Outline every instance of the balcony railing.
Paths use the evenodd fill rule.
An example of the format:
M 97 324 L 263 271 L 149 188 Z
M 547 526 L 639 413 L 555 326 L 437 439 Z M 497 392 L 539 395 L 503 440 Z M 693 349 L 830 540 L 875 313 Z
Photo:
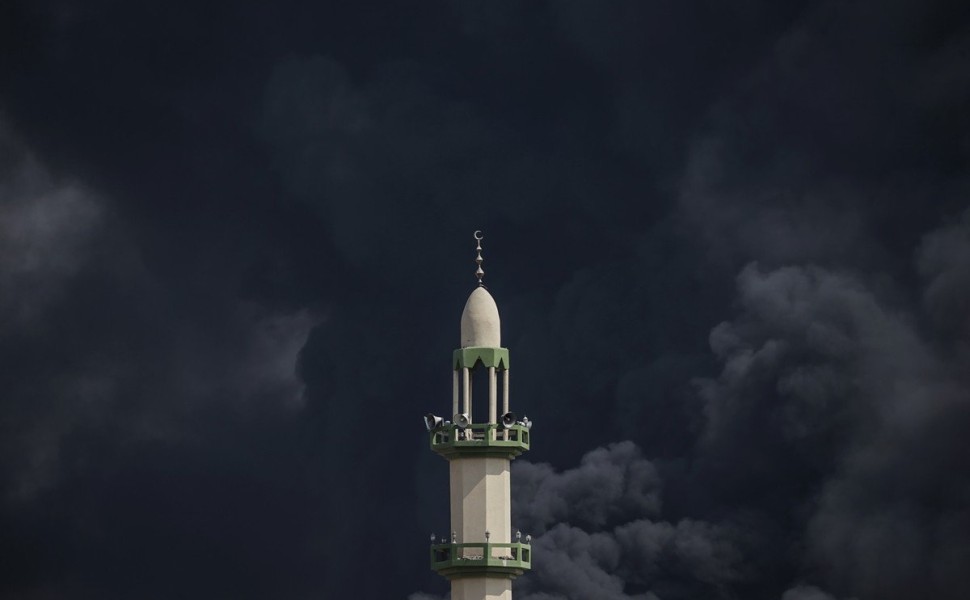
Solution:
M 481 576 L 491 576 L 513 578 L 531 569 L 531 545 L 523 543 L 451 543 L 431 545 L 431 565 L 433 570 L 450 579 L 458 577 Z
M 525 427 L 517 424 L 507 428 L 501 428 L 498 424 L 472 424 L 463 429 L 453 426 L 434 431 L 430 435 L 431 449 L 447 458 L 455 456 L 498 456 L 512 459 L 528 450 L 530 446 L 530 431 Z

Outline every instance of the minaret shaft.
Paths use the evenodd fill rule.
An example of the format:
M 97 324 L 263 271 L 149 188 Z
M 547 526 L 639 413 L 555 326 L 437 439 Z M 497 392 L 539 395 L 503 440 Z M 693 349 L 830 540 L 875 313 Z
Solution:
M 450 462 L 450 495 L 452 531 L 457 533 L 459 542 L 485 541 L 485 531 L 489 532 L 489 541 L 493 543 L 511 543 L 510 474 L 509 459 L 498 457 L 453 458 Z
M 457 579 L 452 582 L 451 592 L 451 600 L 512 600 L 512 581 L 508 579 L 486 578 L 474 578 L 472 579 Z

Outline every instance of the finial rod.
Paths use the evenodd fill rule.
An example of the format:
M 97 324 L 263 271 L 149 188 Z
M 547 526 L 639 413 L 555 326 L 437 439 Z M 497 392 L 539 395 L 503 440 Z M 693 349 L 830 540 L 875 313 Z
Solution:
M 481 254 L 482 250 L 481 241 L 485 238 L 480 230 L 476 230 L 473 235 L 473 236 L 477 243 L 476 249 L 477 255 L 476 259 L 477 269 L 475 273 L 478 280 L 478 285 L 483 286 L 482 280 L 484 275 L 484 271 L 482 268 L 483 259 Z

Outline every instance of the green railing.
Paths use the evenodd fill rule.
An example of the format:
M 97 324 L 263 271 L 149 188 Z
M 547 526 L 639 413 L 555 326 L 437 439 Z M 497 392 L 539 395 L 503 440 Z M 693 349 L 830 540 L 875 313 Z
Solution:
M 431 568 L 449 579 L 463 577 L 490 577 L 513 578 L 522 574 L 531 568 L 531 545 L 523 543 L 484 543 L 451 543 L 431 545 Z
M 431 432 L 430 437 L 431 449 L 448 459 L 457 456 L 494 456 L 512 459 L 530 449 L 530 431 L 522 425 L 514 425 L 508 428 L 503 428 L 496 424 L 472 424 L 463 429 L 453 426 Z

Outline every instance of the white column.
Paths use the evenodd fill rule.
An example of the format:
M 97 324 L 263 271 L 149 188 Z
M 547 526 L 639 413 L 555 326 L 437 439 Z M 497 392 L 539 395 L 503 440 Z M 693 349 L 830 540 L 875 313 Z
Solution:
M 453 402 L 452 419 L 454 415 L 459 413 L 459 398 L 460 390 L 459 377 L 459 373 L 457 369 L 453 371 Z
M 503 372 L 502 380 L 503 382 L 503 410 L 502 414 L 508 413 L 510 409 L 509 400 L 509 371 L 507 367 Z M 508 430 L 503 430 L 503 440 L 508 440 L 509 433 Z
M 505 369 L 503 372 L 503 414 L 508 413 L 510 409 L 509 398 L 509 370 Z
M 468 415 L 469 423 L 472 419 L 471 410 L 472 409 L 471 402 L 471 377 L 469 367 L 463 367 L 462 371 L 463 381 L 463 390 L 462 390 L 464 402 L 464 412 Z
M 497 380 L 495 367 L 488 367 L 489 385 L 489 423 L 493 424 L 497 423 Z

